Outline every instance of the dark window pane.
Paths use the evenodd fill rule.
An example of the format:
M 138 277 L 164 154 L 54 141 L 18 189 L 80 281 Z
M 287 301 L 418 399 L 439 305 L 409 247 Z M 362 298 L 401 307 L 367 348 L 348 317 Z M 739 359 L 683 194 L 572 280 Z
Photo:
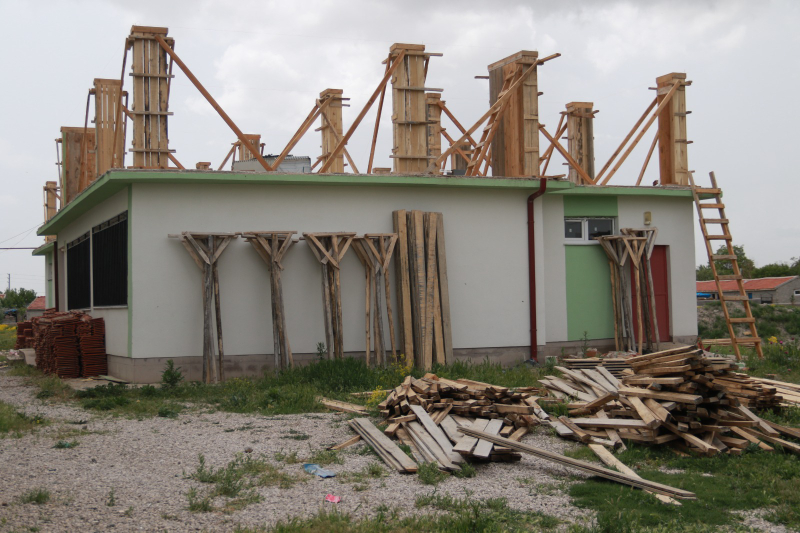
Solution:
M 90 242 L 87 234 L 73 241 L 67 245 L 67 303 L 68 309 L 84 309 L 90 307 Z
M 93 261 L 92 268 L 94 287 L 93 298 L 95 306 L 127 305 L 127 215 L 123 214 L 94 228 L 92 238 Z
M 588 219 L 588 225 L 589 227 L 588 232 L 590 240 L 595 237 L 609 235 L 613 234 L 613 219 Z
M 582 220 L 565 220 L 565 237 L 569 239 L 578 239 L 582 238 Z

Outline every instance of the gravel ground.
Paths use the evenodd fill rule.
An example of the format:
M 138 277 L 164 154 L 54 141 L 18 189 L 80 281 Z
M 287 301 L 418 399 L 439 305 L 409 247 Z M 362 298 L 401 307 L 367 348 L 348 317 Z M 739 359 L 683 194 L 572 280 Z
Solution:
M 275 452 L 296 453 L 302 458 L 326 446 L 346 440 L 353 435 L 342 414 L 313 414 L 270 417 L 195 410 L 173 419 L 157 418 L 138 420 L 101 416 L 67 404 L 51 403 L 35 399 L 33 389 L 24 385 L 21 378 L 9 377 L 0 369 L 0 399 L 31 415 L 39 414 L 50 420 L 51 424 L 21 438 L 0 438 L 0 531 L 18 531 L 36 527 L 40 531 L 195 531 L 200 530 L 229 531 L 238 526 L 268 526 L 293 516 L 310 516 L 326 506 L 357 516 L 373 515 L 380 505 L 402 508 L 402 513 L 433 512 L 414 508 L 415 497 L 435 490 L 430 486 L 421 484 L 416 477 L 392 472 L 385 478 L 369 480 L 369 490 L 359 491 L 339 478 L 322 479 L 305 475 L 300 464 L 285 464 L 274 459 Z M 478 475 L 470 479 L 449 478 L 436 487 L 437 493 L 484 498 L 505 497 L 513 509 L 538 511 L 567 520 L 589 522 L 592 513 L 573 507 L 563 490 L 578 472 L 525 455 L 520 463 L 477 465 Z M 257 489 L 264 500 L 232 513 L 194 513 L 187 510 L 187 493 L 193 486 L 201 491 L 208 487 L 184 476 L 198 465 L 198 454 L 203 453 L 209 466 L 220 467 L 248 448 L 254 456 L 262 455 L 286 472 L 307 479 L 287 489 L 263 487 Z M 344 464 L 327 466 L 336 473 L 357 472 L 378 458 L 357 453 L 364 445 L 358 444 L 343 452 Z M 525 437 L 522 441 L 559 453 L 571 445 L 541 430 Z M 51 491 L 51 501 L 42 505 L 18 503 L 19 495 L 37 487 Z M 81 443 L 74 449 L 53 449 L 53 445 L 62 437 Z M 338 505 L 323 502 L 328 492 L 343 498 Z M 308 440 L 293 440 L 291 435 L 308 434 Z M 107 506 L 112 489 L 116 505 Z M 66 437 L 67 431 L 84 433 Z

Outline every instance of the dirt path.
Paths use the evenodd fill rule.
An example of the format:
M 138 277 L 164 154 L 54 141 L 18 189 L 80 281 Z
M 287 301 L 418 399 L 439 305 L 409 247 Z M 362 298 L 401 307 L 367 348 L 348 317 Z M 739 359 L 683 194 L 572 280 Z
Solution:
M 50 425 L 20 438 L 0 437 L 0 532 L 37 528 L 41 531 L 153 531 L 232 530 L 237 526 L 268 526 L 293 516 L 308 516 L 329 505 L 355 516 L 374 515 L 378 506 L 401 507 L 402 513 L 431 512 L 414 508 L 415 497 L 432 492 L 434 487 L 421 484 L 416 477 L 391 473 L 380 479 L 369 479 L 369 489 L 344 482 L 340 477 L 322 480 L 303 473 L 302 464 L 288 464 L 275 459 L 276 452 L 296 452 L 301 459 L 322 448 L 353 436 L 342 414 L 316 414 L 270 417 L 198 410 L 186 412 L 175 419 L 155 418 L 136 420 L 97 415 L 70 404 L 50 403 L 35 399 L 33 389 L 0 370 L 0 400 L 11 404 L 30 415 L 39 414 L 51 421 Z M 437 486 L 435 491 L 461 497 L 470 493 L 476 498 L 505 497 L 514 509 L 538 511 L 564 519 L 588 520 L 589 513 L 571 506 L 569 498 L 559 489 L 574 471 L 525 455 L 520 463 L 479 465 L 477 477 L 467 479 L 449 478 Z M 304 479 L 290 488 L 258 487 L 262 500 L 230 514 L 189 512 L 187 494 L 193 486 L 203 491 L 207 486 L 186 477 L 198 465 L 198 454 L 204 454 L 207 464 L 217 467 L 223 466 L 248 448 L 254 456 L 263 456 L 284 472 Z M 338 473 L 357 472 L 378 459 L 370 454 L 358 453 L 364 447 L 360 443 L 343 452 L 344 463 L 327 467 Z M 525 437 L 524 442 L 560 452 L 571 445 L 550 435 L 547 429 Z M 40 505 L 19 503 L 19 495 L 37 487 L 51 491 L 50 502 Z M 60 439 L 79 441 L 77 448 L 53 449 L 54 444 Z M 338 505 L 323 502 L 328 492 L 342 497 Z M 107 505 L 113 490 L 114 507 Z

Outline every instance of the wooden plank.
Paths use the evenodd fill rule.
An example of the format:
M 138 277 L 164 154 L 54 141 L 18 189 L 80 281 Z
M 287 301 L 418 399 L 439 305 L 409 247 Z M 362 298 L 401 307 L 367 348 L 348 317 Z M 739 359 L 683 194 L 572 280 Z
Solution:
M 650 427 L 647 423 L 642 420 L 628 419 L 612 419 L 590 418 L 572 418 L 571 422 L 581 427 L 609 428 L 616 429 L 649 429 Z
M 426 322 L 425 317 L 426 278 L 423 215 L 422 211 L 410 211 L 409 216 L 409 223 L 410 271 L 412 294 L 415 355 L 415 363 L 418 367 L 428 370 L 431 366 L 425 366 L 424 343 Z
M 475 457 L 484 459 L 488 459 L 494 446 L 494 442 L 480 438 L 472 454 Z M 503 421 L 500 419 L 494 419 L 489 421 L 483 433 L 490 435 L 495 435 L 499 432 L 503 425 Z
M 448 415 L 443 418 L 439 425 L 440 425 L 442 429 L 450 440 L 451 442 L 456 443 L 463 437 L 458 431 L 458 425 L 452 417 Z
M 624 386 L 619 389 L 620 394 L 630 397 L 631 396 L 646 398 L 650 398 L 659 400 L 674 401 L 680 403 L 695 404 L 700 404 L 703 400 L 703 396 L 680 393 L 651 391 L 653 390 L 624 387 Z
M 644 405 L 641 399 L 635 396 L 628 396 L 627 400 L 648 427 L 653 428 L 657 427 L 659 425 L 659 421 L 648 407 Z
M 355 444 L 361 441 L 362 439 L 361 435 L 356 435 L 341 443 L 327 448 L 329 450 L 340 450 Z
M 360 433 L 363 438 L 371 443 L 376 451 L 383 450 L 378 453 L 384 453 L 389 456 L 401 467 L 396 469 L 402 473 L 412 473 L 417 471 L 417 464 L 407 455 L 390 439 L 380 431 L 366 418 L 357 418 L 349 421 L 350 425 Z
M 620 472 L 629 476 L 641 479 L 640 476 L 626 465 L 620 461 L 603 446 L 596 444 L 588 444 L 589 447 L 607 466 L 615 468 Z M 665 495 L 646 490 L 646 492 L 649 492 L 662 502 L 680 506 L 682 504 L 676 500 Z
M 341 401 L 320 397 L 316 399 L 328 409 L 344 412 L 358 414 L 364 414 L 367 412 L 367 408 L 363 406 Z
M 436 269 L 435 243 L 436 239 L 436 213 L 425 213 L 423 225 L 425 232 L 425 240 L 424 244 L 425 252 L 425 263 L 424 272 L 426 276 L 424 303 L 425 309 L 424 313 L 425 321 L 423 344 L 423 368 L 426 370 L 432 368 L 433 362 L 434 320 L 434 298 L 435 280 L 437 276 Z
M 456 463 L 464 461 L 459 454 L 453 452 L 453 447 L 450 441 L 440 427 L 435 423 L 427 412 L 420 405 L 411 405 L 411 410 L 417 417 L 419 421 L 439 445 L 444 453 L 447 455 L 451 462 Z
M 405 426 L 412 436 L 419 440 L 419 443 L 424 445 L 433 455 L 441 467 L 450 471 L 458 470 L 460 468 L 451 460 L 451 456 L 459 456 L 459 462 L 463 461 L 459 454 L 445 452 L 438 443 L 426 430 L 420 423 L 415 421 L 406 423 Z
M 406 210 L 393 211 L 393 223 L 394 231 L 398 236 L 396 245 L 397 249 L 397 255 L 395 260 L 396 272 L 396 286 L 398 295 L 399 315 L 399 322 L 401 334 L 402 348 L 407 366 L 412 366 L 414 362 L 414 340 L 412 320 L 411 286 L 409 276 L 409 255 Z
M 571 458 L 539 448 L 517 442 L 481 431 L 461 427 L 459 431 L 465 434 L 477 437 L 510 448 L 561 464 L 614 481 L 643 489 L 648 489 L 658 493 L 681 499 L 696 499 L 696 495 L 691 492 L 650 481 L 633 477 L 622 473 L 600 467 L 590 463 Z
M 441 306 L 442 332 L 445 355 L 445 362 L 449 365 L 455 362 L 453 353 L 452 332 L 450 309 L 449 284 L 447 270 L 447 263 L 443 217 L 442 213 L 437 213 L 436 238 L 436 252 L 438 269 L 439 287 Z
M 462 434 L 461 438 L 454 446 L 454 451 L 463 455 L 471 454 L 478 442 L 478 438 Z M 489 423 L 489 419 L 482 418 L 478 418 L 469 426 L 473 429 L 483 431 Z

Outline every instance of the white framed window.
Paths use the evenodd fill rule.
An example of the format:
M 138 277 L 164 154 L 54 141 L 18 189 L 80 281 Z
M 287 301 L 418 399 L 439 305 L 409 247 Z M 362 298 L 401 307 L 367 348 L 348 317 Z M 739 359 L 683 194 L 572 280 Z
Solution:
M 565 242 L 569 244 L 598 244 L 594 238 L 599 236 L 614 235 L 616 227 L 615 219 L 610 217 L 570 217 L 565 219 Z
M 799 297 L 800 297 L 800 289 L 796 289 L 798 290 L 794 290 L 794 296 Z

